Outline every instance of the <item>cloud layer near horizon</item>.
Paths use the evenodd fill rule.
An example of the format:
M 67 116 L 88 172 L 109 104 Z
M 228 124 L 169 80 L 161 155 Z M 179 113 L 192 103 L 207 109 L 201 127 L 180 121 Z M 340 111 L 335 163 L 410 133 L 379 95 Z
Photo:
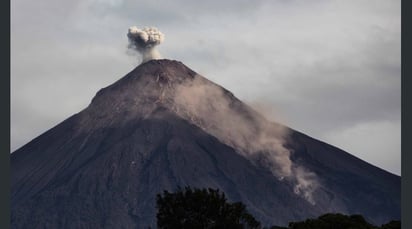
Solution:
M 11 123 L 12 151 L 87 106 L 97 90 L 110 84 L 130 71 L 136 64 L 135 57 L 126 55 L 127 37 L 123 36 L 129 25 L 156 26 L 169 37 L 160 48 L 165 58 L 180 60 L 191 68 L 233 92 L 236 96 L 250 104 L 259 103 L 269 107 L 282 122 L 293 128 L 342 148 L 366 161 L 400 175 L 400 1 L 371 0 L 329 1 L 319 0 L 309 1 L 218 1 L 196 2 L 185 0 L 177 0 L 164 3 L 124 0 L 40 1 L 16 0 L 11 3 L 11 60 L 12 118 Z

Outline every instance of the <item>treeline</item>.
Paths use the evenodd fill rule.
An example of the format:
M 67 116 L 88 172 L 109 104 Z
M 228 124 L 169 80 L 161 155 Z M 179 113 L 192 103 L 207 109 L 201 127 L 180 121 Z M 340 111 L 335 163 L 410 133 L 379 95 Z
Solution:
M 268 228 L 263 226 L 246 210 L 246 206 L 242 202 L 228 203 L 224 193 L 216 189 L 200 189 L 187 187 L 183 189 L 179 188 L 176 192 L 172 193 L 167 191 L 157 195 L 156 205 L 157 209 L 157 227 L 163 229 L 209 228 L 252 229 L 397 229 L 401 228 L 401 221 L 391 221 L 386 224 L 380 226 L 376 226 L 369 223 L 360 215 L 326 214 L 321 216 L 316 219 L 308 219 L 304 221 L 296 222 L 290 222 L 288 227 L 272 226 Z
M 316 219 L 308 219 L 304 221 L 296 222 L 290 222 L 288 226 L 289 227 L 285 227 L 273 226 L 269 229 L 401 229 L 401 221 L 392 221 L 379 227 L 371 224 L 366 221 L 363 216 L 359 215 L 349 215 L 351 216 L 341 214 L 337 214 L 326 214 L 321 216 Z

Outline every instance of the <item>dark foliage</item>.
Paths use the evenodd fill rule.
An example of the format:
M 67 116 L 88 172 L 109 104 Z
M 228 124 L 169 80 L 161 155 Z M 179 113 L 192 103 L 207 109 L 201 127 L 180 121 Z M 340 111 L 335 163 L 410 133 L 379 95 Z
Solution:
M 350 215 L 350 216 L 337 213 L 333 214 L 334 213 L 330 213 L 321 216 L 316 219 L 308 219 L 304 221 L 296 222 L 290 222 L 288 227 L 284 227 L 274 226 L 270 227 L 270 229 L 401 229 L 401 221 L 390 221 L 389 223 L 385 224 L 380 227 L 375 226 L 369 223 L 365 220 L 363 216 L 359 215 Z
M 260 224 L 252 215 L 248 213 L 244 204 L 240 202 L 232 203 L 228 203 L 224 193 L 213 189 L 200 189 L 187 187 L 183 189 L 179 188 L 174 194 L 167 191 L 157 195 L 157 224 L 158 228 L 172 229 L 177 228 L 181 229 L 190 228 L 261 228 Z M 401 229 L 401 221 L 391 221 L 379 227 L 373 225 L 367 222 L 362 215 L 345 215 L 338 213 L 329 213 L 321 216 L 316 219 L 308 219 L 304 221 L 296 222 L 290 222 L 288 227 L 272 226 L 268 229 Z
M 382 225 L 380 229 L 400 229 L 401 227 L 401 221 L 390 221 L 389 223 L 385 224 Z
M 173 193 L 167 191 L 163 191 L 163 195 L 157 194 L 157 224 L 158 228 L 183 228 L 260 228 L 260 224 L 252 215 L 247 212 L 245 205 L 239 202 L 233 203 L 228 203 L 225 194 L 213 189 L 200 189 L 187 187 L 183 190 L 179 188 L 177 192 Z
M 339 229 L 376 229 L 376 227 L 370 224 L 360 215 L 353 215 L 349 216 L 341 214 L 326 214 L 321 216 L 317 219 L 308 219 L 304 221 L 291 223 L 289 224 L 289 228 L 294 229 L 310 229 L 314 228 L 319 229 L 332 229 L 330 228 Z

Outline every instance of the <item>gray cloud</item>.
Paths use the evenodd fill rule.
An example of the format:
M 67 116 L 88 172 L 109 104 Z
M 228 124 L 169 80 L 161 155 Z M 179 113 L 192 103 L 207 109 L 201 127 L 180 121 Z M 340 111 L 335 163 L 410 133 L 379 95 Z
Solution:
M 368 162 L 379 167 L 384 167 L 396 174 L 401 174 L 401 168 L 399 164 L 399 159 L 401 156 L 401 130 L 400 120 L 392 121 L 383 120 L 385 121 L 376 121 L 364 122 L 340 129 L 332 130 L 326 133 L 323 139 L 329 143 L 330 143 L 356 155 L 361 158 L 369 158 Z M 360 140 L 363 144 L 357 144 Z
M 12 123 L 12 150 L 16 148 L 70 115 L 84 108 L 98 89 L 112 83 L 133 68 L 136 60 L 126 55 L 124 31 L 133 24 L 158 26 L 169 37 L 159 49 L 165 58 L 178 59 L 196 71 L 230 90 L 238 97 L 251 103 L 259 101 L 274 107 L 277 117 L 289 126 L 326 141 L 331 140 L 344 149 L 351 145 L 368 152 L 350 152 L 368 161 L 374 161 L 379 151 L 379 166 L 399 174 L 400 163 L 399 142 L 387 136 L 397 136 L 400 119 L 400 1 L 369 0 L 337 1 L 251 1 L 209 1 L 201 3 L 187 0 L 171 1 L 164 3 L 122 0 L 53 1 L 45 0 L 34 2 L 26 0 L 12 1 L 11 17 Z M 369 141 L 355 140 L 335 140 L 340 136 L 363 127 L 362 132 L 373 131 L 374 122 L 386 136 L 373 136 L 361 135 Z M 384 140 L 394 147 L 393 152 L 386 148 L 372 149 L 363 145 Z M 386 164 L 395 157 L 397 163 Z M 30 120 L 23 114 L 30 114 Z M 382 123 L 394 123 L 389 126 Z

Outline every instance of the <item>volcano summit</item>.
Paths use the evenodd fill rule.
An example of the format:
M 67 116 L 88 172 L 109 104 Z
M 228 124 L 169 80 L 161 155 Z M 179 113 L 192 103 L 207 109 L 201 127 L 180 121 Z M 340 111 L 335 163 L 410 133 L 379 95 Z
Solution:
M 155 196 L 164 190 L 174 191 L 179 186 L 206 187 L 217 188 L 226 193 L 229 201 L 242 201 L 252 214 L 265 225 L 281 225 L 331 212 L 350 214 L 361 214 L 372 223 L 379 224 L 395 219 L 400 219 L 400 177 L 389 173 L 363 161 L 339 149 L 279 124 L 267 121 L 264 117 L 239 100 L 230 92 L 196 73 L 178 61 L 166 60 L 150 60 L 140 65 L 121 79 L 98 92 L 89 106 L 33 140 L 11 154 L 11 220 L 13 228 L 139 228 L 156 227 Z

